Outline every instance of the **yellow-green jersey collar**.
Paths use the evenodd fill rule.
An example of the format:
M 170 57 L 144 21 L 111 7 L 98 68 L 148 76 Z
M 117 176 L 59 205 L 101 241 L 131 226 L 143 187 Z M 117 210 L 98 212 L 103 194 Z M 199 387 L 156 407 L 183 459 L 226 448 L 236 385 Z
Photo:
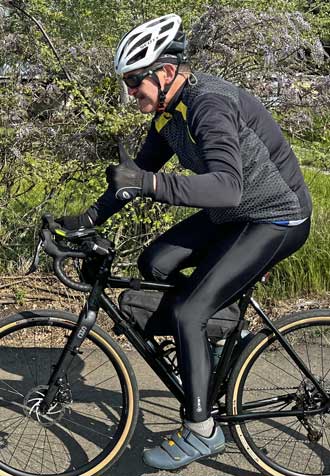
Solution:
M 164 111 L 155 121 L 155 126 L 158 133 L 163 129 L 168 122 L 172 119 L 173 115 L 171 113 Z M 184 121 L 187 121 L 187 106 L 181 101 L 180 101 L 175 108 L 175 110 L 179 111 L 182 115 Z

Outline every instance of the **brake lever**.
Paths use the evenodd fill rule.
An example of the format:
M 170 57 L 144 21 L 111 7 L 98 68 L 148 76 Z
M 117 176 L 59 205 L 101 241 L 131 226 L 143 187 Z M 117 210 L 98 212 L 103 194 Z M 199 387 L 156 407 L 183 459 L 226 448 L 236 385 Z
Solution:
M 40 258 L 40 252 L 43 246 L 43 240 L 40 238 L 38 243 L 35 249 L 33 260 L 31 265 L 29 269 L 26 273 L 26 275 L 28 275 L 34 273 L 37 269 L 39 264 Z
M 94 254 L 101 256 L 106 256 L 110 254 L 112 250 L 110 246 L 109 247 L 105 246 L 101 246 L 97 243 L 93 241 L 87 241 L 83 244 L 82 248 L 87 255 Z

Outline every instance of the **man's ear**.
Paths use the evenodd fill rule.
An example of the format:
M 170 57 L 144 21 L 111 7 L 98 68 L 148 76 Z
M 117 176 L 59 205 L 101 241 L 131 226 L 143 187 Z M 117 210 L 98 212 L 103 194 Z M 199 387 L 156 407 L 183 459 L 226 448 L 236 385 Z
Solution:
M 173 80 L 175 77 L 177 66 L 169 63 L 168 64 L 164 64 L 163 69 L 165 73 L 164 76 L 165 84 L 170 84 Z

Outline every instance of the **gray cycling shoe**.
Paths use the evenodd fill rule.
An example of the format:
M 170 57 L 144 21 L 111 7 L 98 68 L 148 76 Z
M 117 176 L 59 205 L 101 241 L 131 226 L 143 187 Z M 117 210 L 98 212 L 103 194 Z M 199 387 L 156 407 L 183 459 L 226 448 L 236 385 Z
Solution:
M 220 452 L 224 452 L 225 446 L 225 439 L 221 428 L 218 425 L 214 430 L 212 435 L 208 438 L 202 436 L 192 431 L 186 427 L 174 433 L 159 446 L 149 450 L 145 450 L 143 457 L 145 464 L 158 469 L 171 470 L 177 469 L 201 458 L 209 456 Z

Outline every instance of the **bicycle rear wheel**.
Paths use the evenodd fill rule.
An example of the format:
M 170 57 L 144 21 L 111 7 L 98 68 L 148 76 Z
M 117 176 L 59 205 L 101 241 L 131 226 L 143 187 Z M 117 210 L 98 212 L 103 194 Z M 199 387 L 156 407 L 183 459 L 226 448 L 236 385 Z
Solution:
M 316 410 L 315 416 L 282 416 L 278 418 L 267 416 L 257 420 L 251 420 L 231 425 L 232 434 L 239 447 L 252 464 L 264 474 L 275 476 L 330 475 L 330 405 L 325 412 L 318 409 L 325 405 L 320 394 L 310 380 L 306 378 L 281 345 L 271 331 L 266 330 L 259 333 L 249 344 L 235 366 L 228 386 L 227 407 L 229 415 L 237 415 L 245 413 L 297 410 Z M 276 323 L 277 327 L 286 338 L 307 367 L 317 379 L 330 398 L 330 310 L 314 310 L 295 314 Z
M 138 390 L 132 367 L 120 347 L 103 331 L 96 324 L 81 347 L 68 372 L 65 392 L 44 416 L 39 411 L 39 405 L 46 390 L 49 377 L 60 356 L 68 336 L 76 325 L 77 317 L 62 311 L 43 310 L 23 312 L 0 321 L 0 475 L 30 476 L 35 475 L 61 475 L 72 476 L 101 474 L 118 459 L 127 445 L 136 425 L 138 409 Z

